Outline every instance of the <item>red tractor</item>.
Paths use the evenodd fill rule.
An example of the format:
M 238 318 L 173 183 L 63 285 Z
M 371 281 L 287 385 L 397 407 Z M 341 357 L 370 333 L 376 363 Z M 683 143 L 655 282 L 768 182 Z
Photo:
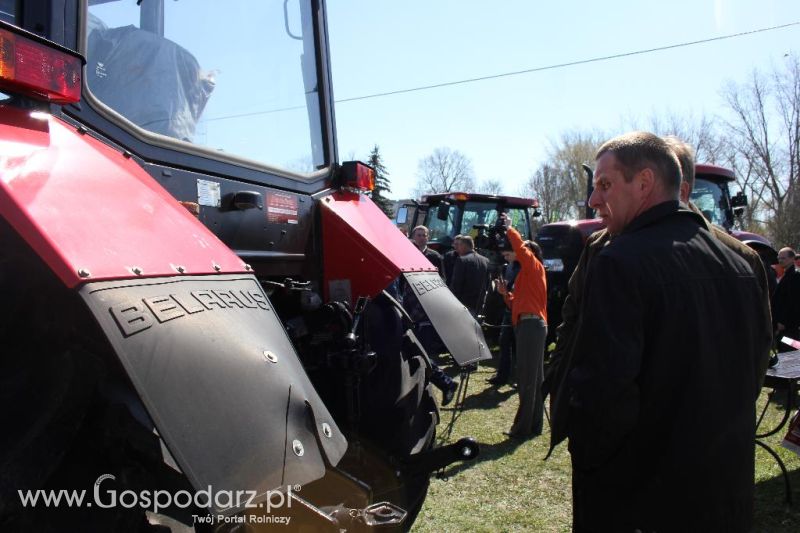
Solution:
M 324 1 L 104 0 L 0 0 L 0 289 L 2 296 L 0 375 L 0 531 L 231 531 L 238 526 L 288 522 L 307 530 L 408 529 L 423 502 L 430 472 L 478 453 L 470 439 L 438 448 L 434 446 L 438 413 L 428 382 L 430 362 L 413 333 L 413 323 L 387 288 L 403 277 L 459 365 L 490 357 L 479 328 L 422 256 L 363 193 L 371 188 L 374 172 L 360 163 L 338 164 Z M 36 500 L 71 490 L 71 502 Z
M 489 259 L 492 278 L 500 275 L 505 261 L 498 250 L 498 244 L 504 237 L 504 229 L 498 226 L 499 214 L 505 212 L 509 217 L 513 226 L 520 232 L 524 239 L 532 239 L 532 225 L 535 218 L 540 216 L 538 199 L 476 193 L 452 192 L 426 195 L 413 205 L 406 204 L 398 210 L 398 223 L 406 224 L 410 232 L 416 225 L 424 225 L 430 229 L 429 246 L 442 254 L 451 250 L 454 237 L 460 234 L 473 236 L 477 251 Z M 505 305 L 498 293 L 490 290 L 487 294 L 484 307 L 481 314 L 487 324 L 494 325 L 500 324 Z M 490 341 L 494 341 L 499 331 L 495 328 L 487 330 Z
M 587 239 L 592 233 L 604 228 L 603 220 L 591 218 L 595 215 L 587 205 L 587 218 L 582 220 L 562 221 L 543 225 L 537 233 L 536 240 L 542 248 L 547 271 L 548 291 L 548 317 L 555 326 L 561 322 L 561 307 L 568 291 L 567 283 L 577 264 Z M 691 200 L 709 221 L 727 230 L 734 236 L 758 252 L 767 265 L 775 262 L 776 253 L 769 241 L 762 236 L 749 232 L 733 229 L 737 218 L 747 206 L 747 199 L 742 191 L 731 197 L 728 185 L 735 180 L 735 175 L 731 170 L 714 165 L 698 164 L 696 168 L 696 176 L 694 188 L 691 194 Z M 556 328 L 552 327 L 548 332 L 550 342 L 555 339 Z M 585 166 L 589 180 L 591 185 L 591 169 Z

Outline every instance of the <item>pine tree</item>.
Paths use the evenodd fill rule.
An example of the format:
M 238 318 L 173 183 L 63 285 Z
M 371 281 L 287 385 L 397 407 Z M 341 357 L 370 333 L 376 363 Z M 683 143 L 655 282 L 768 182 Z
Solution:
M 378 145 L 375 145 L 369 155 L 367 162 L 375 171 L 375 185 L 370 197 L 390 219 L 393 215 L 393 202 L 384 195 L 391 192 L 390 183 L 388 177 L 388 173 L 382 161 Z

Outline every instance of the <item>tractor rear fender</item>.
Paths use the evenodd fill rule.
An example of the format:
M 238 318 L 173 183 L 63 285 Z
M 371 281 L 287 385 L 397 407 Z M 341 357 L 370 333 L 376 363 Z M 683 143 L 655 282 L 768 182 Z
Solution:
M 460 303 L 443 281 L 435 268 L 413 244 L 399 231 L 379 208 L 367 196 L 346 192 L 338 192 L 321 199 L 325 289 L 327 298 L 355 302 L 362 296 L 373 298 L 402 274 L 419 300 L 432 324 L 458 365 L 465 365 L 491 358 L 482 330 L 465 306 Z
M 337 464 L 348 444 L 311 384 L 261 285 L 244 263 L 126 155 L 54 117 L 6 106 L 0 108 L 0 212 L 7 223 L 69 290 L 77 290 L 108 339 L 171 454 L 196 490 L 252 491 L 260 497 L 281 486 L 308 483 L 323 476 L 326 464 Z M 215 512 L 233 512 L 241 505 L 226 500 L 212 505 Z

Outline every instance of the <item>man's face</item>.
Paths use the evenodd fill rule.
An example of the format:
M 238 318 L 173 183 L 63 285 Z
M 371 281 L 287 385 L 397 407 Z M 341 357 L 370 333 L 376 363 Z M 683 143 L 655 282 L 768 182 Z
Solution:
M 461 240 L 458 240 L 454 242 L 454 249 L 459 256 L 463 255 L 467 252 L 465 243 Z
M 422 251 L 427 246 L 428 238 L 427 232 L 423 230 L 415 230 L 412 235 L 412 239 L 416 246 Z
M 504 259 L 507 263 L 511 263 L 516 260 L 516 256 L 515 252 L 511 251 L 504 251 L 503 250 L 502 255 Z
M 777 256 L 779 265 L 785 269 L 794 264 L 794 258 L 789 255 L 787 251 L 780 251 Z
M 589 199 L 589 205 L 597 211 L 598 216 L 604 220 L 609 231 L 612 235 L 620 233 L 639 213 L 642 209 L 643 203 L 639 181 L 636 176 L 631 182 L 626 182 L 622 172 L 618 167 L 616 157 L 613 153 L 606 152 L 598 159 L 594 175 L 594 189 Z

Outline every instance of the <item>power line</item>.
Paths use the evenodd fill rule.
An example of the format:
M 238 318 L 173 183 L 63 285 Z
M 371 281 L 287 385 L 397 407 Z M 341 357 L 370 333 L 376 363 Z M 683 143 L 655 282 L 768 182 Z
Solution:
M 341 103 L 419 91 L 481 81 L 563 68 L 645 54 L 729 39 L 800 25 L 800 20 L 786 24 L 710 38 L 635 51 L 551 65 L 504 73 L 471 78 L 454 81 L 416 87 L 335 100 L 336 103 Z
M 790 23 L 704 39 L 679 43 L 646 49 L 550 65 L 490 75 L 414 87 L 334 100 L 335 103 L 343 103 L 427 90 L 526 74 L 570 67 L 646 54 L 730 39 L 787 28 L 800 25 L 800 21 L 790 22 Z M 305 109 L 305 106 L 293 106 L 276 109 L 209 118 L 206 122 L 257 115 L 268 114 L 292 110 Z

